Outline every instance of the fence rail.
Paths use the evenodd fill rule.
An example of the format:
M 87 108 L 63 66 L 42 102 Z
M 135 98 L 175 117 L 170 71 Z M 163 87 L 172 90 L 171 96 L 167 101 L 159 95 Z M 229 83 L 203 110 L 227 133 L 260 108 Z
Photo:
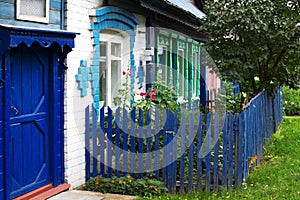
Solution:
M 265 91 L 252 100 L 241 114 L 226 113 L 221 116 L 217 113 L 202 113 L 198 111 L 181 111 L 174 114 L 170 111 L 162 112 L 158 110 L 152 110 L 145 112 L 133 110 L 129 112 L 124 109 L 119 108 L 114 112 L 109 108 L 102 108 L 98 111 L 90 107 L 86 107 L 86 179 L 100 175 L 107 177 L 130 175 L 137 178 L 148 176 L 164 181 L 170 192 L 202 189 L 211 190 L 218 190 L 222 188 L 229 188 L 240 185 L 247 177 L 252 168 L 260 161 L 265 143 L 277 129 L 282 120 L 281 99 L 280 91 L 278 91 L 273 100 Z

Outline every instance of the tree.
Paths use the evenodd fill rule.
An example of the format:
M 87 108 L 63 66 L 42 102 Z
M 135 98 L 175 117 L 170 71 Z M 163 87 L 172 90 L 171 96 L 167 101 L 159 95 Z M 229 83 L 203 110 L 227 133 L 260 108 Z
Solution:
M 296 88 L 300 86 L 300 3 L 296 0 L 216 0 L 214 1 L 206 1 L 204 9 L 207 16 L 202 22 L 199 31 L 206 34 L 210 41 L 205 45 L 207 50 L 215 63 L 222 78 L 231 82 L 240 84 L 241 91 L 246 93 L 251 97 L 264 90 L 271 92 L 275 90 L 280 86 L 286 84 L 292 88 Z

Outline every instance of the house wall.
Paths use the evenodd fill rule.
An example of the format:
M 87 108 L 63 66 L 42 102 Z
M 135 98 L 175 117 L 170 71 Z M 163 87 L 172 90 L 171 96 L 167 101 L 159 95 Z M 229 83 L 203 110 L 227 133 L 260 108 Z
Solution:
M 1 0 L 0 3 L 0 11 L 1 9 L 0 16 L 0 24 L 6 24 L 22 26 L 31 27 L 44 28 L 57 29 L 61 29 L 61 25 L 62 21 L 61 20 L 61 16 L 62 0 L 49 0 L 50 4 L 49 9 L 49 23 L 29 22 L 31 21 L 17 20 L 16 17 L 16 0 Z
M 94 102 L 91 86 L 91 82 L 87 82 L 86 94 L 82 95 L 81 90 L 77 88 L 80 83 L 75 78 L 77 74 L 87 75 L 86 70 L 92 65 L 94 48 L 93 43 L 93 35 L 91 29 L 92 18 L 88 17 L 95 12 L 95 8 L 100 8 L 103 2 L 98 0 L 88 0 L 84 1 L 80 0 L 67 0 L 65 6 L 66 15 L 65 26 L 66 30 L 79 33 L 75 39 L 75 47 L 71 53 L 68 56 L 67 62 L 68 68 L 66 76 L 65 111 L 65 177 L 68 183 L 70 183 L 72 188 L 79 186 L 85 182 L 85 108 Z M 135 39 L 135 45 L 133 51 L 136 66 L 139 64 L 140 55 L 144 52 L 145 40 L 145 19 L 143 16 L 135 15 L 140 22 L 140 25 L 136 28 L 140 34 L 136 34 Z

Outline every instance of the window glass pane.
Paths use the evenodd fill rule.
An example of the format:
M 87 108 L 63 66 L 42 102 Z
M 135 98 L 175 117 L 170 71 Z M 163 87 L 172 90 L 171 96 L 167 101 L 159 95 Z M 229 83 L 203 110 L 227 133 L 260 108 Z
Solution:
M 117 57 L 121 57 L 121 44 L 117 43 L 111 43 L 111 55 Z
M 168 68 L 167 63 L 168 65 L 167 60 L 168 59 L 167 52 L 167 47 L 159 47 L 158 56 L 158 63 L 162 71 L 162 81 L 166 84 L 168 84 Z
M 101 58 L 102 56 L 106 56 L 107 54 L 107 43 L 105 42 L 101 42 L 100 45 L 100 54 Z
M 46 0 L 20 0 L 20 14 L 25 15 L 35 16 L 42 17 L 46 17 Z
M 106 103 L 107 91 L 107 77 L 106 62 L 100 62 L 100 101 L 105 101 Z
M 112 100 L 116 97 L 118 96 L 118 90 L 120 89 L 121 85 L 122 84 L 120 79 L 121 77 L 121 61 L 117 60 L 112 60 L 111 63 L 111 86 L 112 90 L 111 92 Z

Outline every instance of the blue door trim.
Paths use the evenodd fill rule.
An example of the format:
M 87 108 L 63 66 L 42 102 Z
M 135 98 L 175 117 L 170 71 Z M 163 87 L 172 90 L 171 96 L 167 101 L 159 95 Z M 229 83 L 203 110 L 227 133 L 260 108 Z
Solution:
M 5 110 L 4 115 L 4 135 L 5 153 L 4 151 L 5 158 L 4 163 L 5 161 L 5 167 L 4 171 L 5 183 L 4 188 L 6 199 L 10 199 L 10 182 L 11 166 L 8 165 L 11 163 L 11 159 L 9 151 L 10 148 L 9 139 L 11 137 L 10 132 L 10 125 L 9 120 L 10 116 L 10 107 L 9 102 L 11 101 L 10 88 L 10 53 L 6 52 L 4 56 L 5 56 L 4 66 L 5 76 L 5 81 L 4 94 L 5 98 L 4 109 Z
M 53 108 L 49 114 L 50 126 L 53 126 L 50 139 L 53 145 L 50 149 L 53 149 L 50 155 L 50 171 L 51 181 L 54 186 L 64 183 L 64 112 L 64 72 L 67 68 L 64 63 L 67 54 L 71 51 L 74 46 L 74 39 L 77 34 L 64 31 L 60 31 L 36 29 L 29 29 L 22 27 L 6 26 L 0 25 L 0 51 L 1 65 L 3 62 L 4 68 L 4 114 L 3 132 L 4 143 L 3 149 L 4 153 L 4 161 L 0 163 L 0 169 L 4 168 L 0 174 L 4 172 L 4 185 L 0 184 L 0 197 L 7 200 L 10 199 L 10 174 L 12 173 L 10 164 L 12 160 L 10 156 L 10 148 L 11 144 L 9 139 L 11 135 L 10 130 L 10 94 L 10 72 L 11 68 L 9 47 L 13 47 L 17 48 L 22 43 L 26 45 L 27 47 L 32 48 L 32 44 L 38 43 L 41 47 L 47 48 L 52 55 L 52 62 L 50 59 L 51 73 L 49 73 L 49 83 L 53 84 L 49 88 L 52 96 L 49 101 Z

